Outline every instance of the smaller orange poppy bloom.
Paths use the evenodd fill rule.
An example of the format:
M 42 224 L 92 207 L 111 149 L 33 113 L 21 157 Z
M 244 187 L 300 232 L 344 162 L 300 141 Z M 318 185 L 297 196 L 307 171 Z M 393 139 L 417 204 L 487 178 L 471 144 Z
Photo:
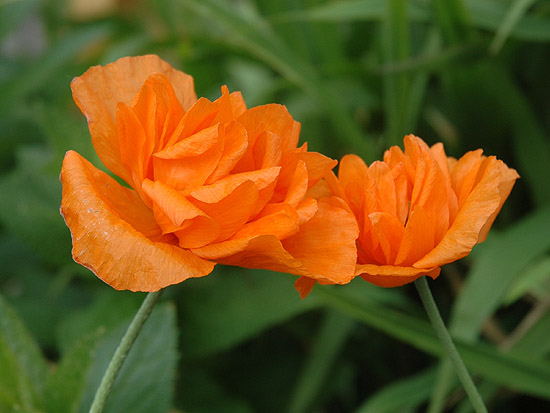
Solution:
M 484 241 L 491 226 L 518 177 L 515 171 L 493 156 L 484 157 L 481 150 L 469 152 L 458 160 L 447 156 L 440 142 L 429 148 L 424 141 L 414 135 L 407 135 L 404 140 L 405 152 L 395 145 L 385 152 L 383 162 L 377 161 L 368 166 L 356 155 L 347 155 L 340 161 L 338 178 L 331 171 L 326 178 L 332 192 L 346 201 L 356 218 L 361 232 L 357 241 L 358 258 L 355 274 L 370 282 L 383 287 L 394 287 L 409 283 L 424 275 L 435 278 L 439 275 L 441 266 L 467 256 L 477 243 Z M 302 291 L 308 291 L 316 282 L 304 278 L 299 281 Z
M 312 278 L 324 283 L 346 283 L 353 277 L 356 258 L 355 240 L 358 234 L 357 224 L 342 200 L 336 197 L 317 198 L 309 190 L 338 163 L 316 152 L 308 152 L 306 144 L 297 148 L 300 127 L 283 106 L 273 104 L 247 109 L 240 92 L 231 93 L 223 86 L 221 97 L 213 102 L 195 95 L 192 77 L 176 70 L 155 55 L 121 59 L 109 65 L 92 67 L 83 75 L 74 79 L 71 85 L 75 101 L 87 119 L 94 147 L 104 165 L 130 186 L 123 186 L 73 151 L 66 153 L 61 173 L 63 187 L 61 211 L 71 232 L 73 241 L 73 258 L 114 288 L 136 291 L 154 291 L 189 278 L 208 275 L 216 263 L 275 270 Z

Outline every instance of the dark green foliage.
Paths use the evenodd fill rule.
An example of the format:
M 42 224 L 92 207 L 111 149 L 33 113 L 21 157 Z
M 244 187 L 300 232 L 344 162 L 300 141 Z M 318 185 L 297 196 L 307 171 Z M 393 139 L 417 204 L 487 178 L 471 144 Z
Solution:
M 302 125 L 301 141 L 335 158 L 352 151 L 373 162 L 391 144 L 401 144 L 403 135 L 412 132 L 431 144 L 442 140 L 451 156 L 478 148 L 498 156 L 522 175 L 487 241 L 461 262 L 445 267 L 439 279 L 429 285 L 491 412 L 542 411 L 550 410 L 550 76 L 550 8 L 547 1 L 497 0 L 299 0 L 173 0 L 122 2 L 100 15 L 75 15 L 66 1 L 0 1 L 0 412 L 86 412 L 103 371 L 144 294 L 116 292 L 71 260 L 70 234 L 58 212 L 62 192 L 58 177 L 64 153 L 72 148 L 103 169 L 90 141 L 85 120 L 71 99 L 70 81 L 92 65 L 108 63 L 122 56 L 155 53 L 194 77 L 198 95 L 216 99 L 222 85 L 242 92 L 248 107 L 273 102 L 284 104 Z M 452 371 L 440 358 L 441 349 L 412 287 L 384 290 L 358 279 L 344 287 L 318 287 L 303 301 L 293 289 L 294 276 L 218 266 L 211 275 L 168 288 L 129 355 L 107 405 L 107 411 L 156 412 L 183 411 L 212 412 L 363 412 L 470 411 Z

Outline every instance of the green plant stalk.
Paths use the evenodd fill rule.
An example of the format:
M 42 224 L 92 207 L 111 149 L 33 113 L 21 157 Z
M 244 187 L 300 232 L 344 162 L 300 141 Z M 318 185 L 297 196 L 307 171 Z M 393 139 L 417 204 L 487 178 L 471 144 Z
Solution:
M 110 362 L 94 397 L 94 399 L 89 411 L 91 413 L 101 413 L 103 410 L 115 380 L 130 350 L 143 326 L 150 315 L 154 306 L 164 291 L 149 292 L 124 335 Z
M 464 388 L 470 400 L 475 411 L 479 413 L 486 413 L 487 409 L 460 356 L 442 319 L 425 277 L 424 275 L 415 281 L 415 286 L 419 294 L 425 309 L 433 327 L 443 347 L 447 353 Z

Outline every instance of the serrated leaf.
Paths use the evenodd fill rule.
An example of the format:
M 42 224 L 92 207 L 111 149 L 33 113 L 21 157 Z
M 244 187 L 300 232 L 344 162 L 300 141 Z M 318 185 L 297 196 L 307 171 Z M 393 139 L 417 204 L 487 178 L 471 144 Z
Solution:
M 13 411 L 16 407 L 25 411 L 33 411 L 41 409 L 43 389 L 47 374 L 47 367 L 38 347 L 24 325 L 2 296 L 0 295 L 0 366 L 2 366 L 2 374 L 0 374 L 0 407 L 7 406 L 5 411 Z
M 60 326 L 57 332 L 57 337 L 61 353 L 64 354 L 78 342 L 82 337 L 87 335 L 91 331 L 102 329 L 109 331 L 118 326 L 133 316 L 137 312 L 140 302 L 140 297 L 134 293 L 123 291 L 105 290 L 101 295 L 94 300 L 93 304 L 79 311 L 68 315 Z
M 95 333 L 89 334 L 80 340 L 63 358 L 61 362 L 47 380 L 45 392 L 45 404 L 47 412 L 66 413 L 76 413 L 78 411 L 88 378 L 98 343 L 105 333 L 105 328 L 100 328 Z
M 177 337 L 175 308 L 172 304 L 166 303 L 155 308 L 140 333 L 126 359 L 115 382 L 105 407 L 104 413 L 117 413 L 121 412 L 144 413 L 154 412 L 167 413 L 172 406 L 172 402 L 177 361 Z M 107 333 L 98 345 L 80 407 L 78 411 L 82 413 L 87 412 L 91 404 L 96 391 L 108 365 L 119 343 L 129 324 L 130 321 Z

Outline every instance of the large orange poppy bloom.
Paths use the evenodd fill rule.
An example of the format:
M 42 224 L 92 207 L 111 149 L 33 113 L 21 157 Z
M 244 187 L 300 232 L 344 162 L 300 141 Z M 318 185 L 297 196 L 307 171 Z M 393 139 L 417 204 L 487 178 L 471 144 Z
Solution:
M 412 134 L 404 138 L 405 152 L 395 145 L 385 152 L 383 162 L 377 161 L 368 166 L 356 155 L 347 155 L 340 161 L 338 178 L 330 171 L 327 178 L 332 193 L 344 199 L 357 218 L 360 234 L 357 241 L 358 257 L 356 273 L 366 280 L 379 286 L 390 287 L 400 286 L 411 282 L 424 275 L 435 278 L 439 275 L 441 266 L 459 259 L 469 254 L 475 244 L 484 241 L 491 226 L 518 177 L 515 171 L 493 156 L 484 157 L 481 150 L 469 152 L 458 160 L 446 156 L 441 142 L 429 148 L 424 141 Z M 304 278 L 299 281 L 302 291 L 306 292 L 315 284 L 314 280 Z
M 213 102 L 204 98 L 196 99 L 192 78 L 154 56 L 123 58 L 109 65 L 92 67 L 83 75 L 74 79 L 71 85 L 75 101 L 87 119 L 94 147 L 105 166 L 132 187 L 123 186 L 72 150 L 66 154 L 61 173 L 63 188 L 61 211 L 73 237 L 73 258 L 114 288 L 136 291 L 154 291 L 189 278 L 208 275 L 216 263 L 275 270 L 308 277 L 324 283 L 347 283 L 353 277 L 356 258 L 355 240 L 358 234 L 357 223 L 341 199 L 334 197 L 316 199 L 307 191 L 334 167 L 336 162 L 318 153 L 308 152 L 306 144 L 297 148 L 300 124 L 292 119 L 284 106 L 273 104 L 247 109 L 240 93 L 231 93 L 223 86 L 221 97 Z

